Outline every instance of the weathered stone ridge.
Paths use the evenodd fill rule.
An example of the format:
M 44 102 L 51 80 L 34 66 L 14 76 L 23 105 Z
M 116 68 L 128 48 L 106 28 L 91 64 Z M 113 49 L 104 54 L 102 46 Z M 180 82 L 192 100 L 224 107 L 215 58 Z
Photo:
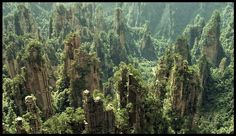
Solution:
M 106 133 L 110 134 L 115 133 L 115 119 L 114 112 L 111 110 L 105 111 L 103 107 L 103 102 L 100 97 L 93 98 L 92 94 L 87 90 L 86 89 L 83 93 L 83 105 L 85 113 L 86 123 L 86 132 L 90 134 L 102 134 Z

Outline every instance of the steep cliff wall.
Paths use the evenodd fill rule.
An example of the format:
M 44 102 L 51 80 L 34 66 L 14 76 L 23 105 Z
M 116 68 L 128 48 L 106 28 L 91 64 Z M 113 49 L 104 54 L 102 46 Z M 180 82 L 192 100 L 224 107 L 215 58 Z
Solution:
M 156 87 L 157 93 L 160 98 L 163 105 L 163 112 L 165 116 L 168 116 L 177 122 L 172 122 L 172 127 L 176 132 L 183 128 L 191 130 L 196 124 L 194 124 L 196 119 L 197 111 L 198 113 L 200 102 L 201 104 L 202 92 L 200 81 L 199 74 L 194 71 L 192 67 L 189 66 L 187 61 L 180 55 L 176 54 L 172 54 L 168 59 L 172 60 L 173 64 L 169 68 L 165 65 L 171 62 L 167 62 L 167 58 L 162 59 L 160 66 L 157 70 L 156 81 Z M 178 129 L 174 124 L 178 122 Z M 185 128 L 183 124 L 187 125 L 187 128 Z M 163 79 L 163 73 L 165 80 Z M 184 121 L 181 123 L 179 122 Z
M 203 29 L 203 33 L 202 34 L 199 45 L 202 47 L 202 52 L 206 57 L 206 58 L 210 64 L 211 63 L 214 67 L 215 66 L 219 67 L 218 66 L 220 62 L 220 61 L 224 55 L 224 52 L 219 39 L 220 37 L 220 15 L 218 11 L 215 11 L 212 16 L 208 23 L 206 25 Z
M 128 116 L 128 125 L 130 128 L 134 128 L 135 132 L 133 133 L 138 133 L 142 132 L 142 130 L 144 122 L 144 115 L 142 107 L 143 94 L 145 89 L 140 85 L 140 81 L 139 80 L 134 73 L 133 69 L 131 66 L 123 65 L 125 64 L 120 64 L 121 70 L 120 80 L 118 82 L 118 86 L 117 90 L 119 94 L 119 98 L 120 108 L 127 108 L 129 109 Z
M 43 111 L 44 115 L 46 118 L 50 117 L 53 113 L 52 104 L 52 100 L 51 93 L 49 90 L 49 79 L 47 71 L 48 71 L 45 65 L 45 60 L 42 58 L 41 49 L 42 44 L 36 41 L 31 41 L 33 42 L 30 42 L 27 49 L 28 55 L 26 59 L 27 62 L 25 67 L 26 77 L 26 90 L 33 94 L 34 94 L 37 99 L 37 104 L 42 111 Z
M 72 106 L 76 107 L 78 106 L 82 106 L 82 91 L 86 89 L 88 89 L 92 91 L 92 93 L 94 89 L 100 89 L 100 77 L 99 62 L 96 56 L 96 54 L 90 54 L 84 50 L 80 48 L 80 39 L 77 35 L 72 35 L 65 44 L 65 48 L 64 49 L 65 53 L 64 68 L 64 75 L 69 77 L 72 98 Z
M 99 97 L 93 98 L 93 97 L 90 91 L 86 90 L 83 93 L 83 105 L 85 113 L 86 129 L 85 127 L 86 133 L 93 134 L 110 134 L 115 133 L 115 119 L 114 112 L 111 110 L 113 109 L 107 110 L 106 111 L 103 107 L 103 100 Z

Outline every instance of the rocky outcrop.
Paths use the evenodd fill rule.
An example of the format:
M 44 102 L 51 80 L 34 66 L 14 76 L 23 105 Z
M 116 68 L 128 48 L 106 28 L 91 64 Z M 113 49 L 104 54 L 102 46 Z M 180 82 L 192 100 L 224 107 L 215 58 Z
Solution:
M 128 80 L 127 81 L 128 77 L 127 79 L 128 69 L 126 68 L 125 67 L 122 71 L 121 80 L 118 84 L 118 88 L 119 92 L 120 96 L 119 94 L 120 100 L 120 106 L 121 108 L 125 108 L 127 104 L 127 98 L 128 88 L 127 84 Z
M 17 37 L 17 35 L 11 32 L 5 36 L 7 37 L 3 39 L 3 63 L 4 61 L 7 67 L 8 75 L 9 73 L 10 78 L 14 78 L 19 72 L 20 67 L 18 63 L 19 63 L 17 58 L 19 58 L 16 56 L 19 56 L 17 52 L 20 50 L 21 50 L 22 46 L 23 45 L 21 40 Z
M 24 101 L 23 101 L 25 96 L 29 94 L 26 90 L 26 81 L 24 80 L 24 76 L 22 72 L 21 74 L 17 74 L 12 80 L 12 88 L 11 88 L 14 93 L 13 99 L 14 101 L 15 106 L 16 104 L 16 110 L 15 108 L 16 115 L 21 116 L 24 112 L 26 110 L 26 106 L 24 105 Z
M 49 35 L 50 39 L 52 37 L 59 37 L 61 42 L 70 32 L 80 31 L 81 32 L 80 37 L 82 42 L 87 41 L 91 39 L 91 34 L 94 30 L 93 25 L 93 20 L 94 16 L 93 13 L 95 9 L 95 5 L 94 4 L 86 3 L 78 3 L 68 9 L 63 5 L 62 4 L 57 6 L 50 20 L 50 24 Z
M 155 60 L 156 58 L 156 51 L 154 47 L 153 40 L 152 42 L 151 34 L 149 30 L 148 26 L 146 26 L 144 35 L 143 34 L 142 42 L 140 48 L 141 55 L 145 58 L 149 60 Z
M 109 39 L 111 50 L 111 57 L 115 65 L 120 65 L 118 64 L 122 61 L 126 62 L 127 60 L 126 56 L 127 56 L 126 44 L 125 29 L 126 27 L 123 19 L 122 10 L 119 8 L 118 7 L 115 11 L 115 15 L 114 22 L 113 26 L 114 32 L 110 32 L 109 35 Z
M 195 117 L 198 111 L 198 107 L 201 100 L 202 91 L 198 74 L 189 66 L 188 67 L 188 63 L 181 55 L 175 54 L 173 54 L 168 57 L 169 61 L 164 60 L 160 62 L 169 64 L 168 63 L 173 62 L 174 65 L 169 67 L 165 65 L 167 64 L 160 64 L 163 66 L 159 68 L 158 68 L 156 80 L 157 80 L 156 84 L 157 94 L 160 96 L 161 102 L 163 105 L 164 112 L 162 113 L 166 114 L 166 112 L 171 112 L 172 114 L 170 115 L 166 115 L 168 116 L 179 123 L 178 127 L 180 127 L 178 130 L 174 124 L 172 126 L 175 131 L 179 131 L 180 128 L 181 129 L 187 129 L 191 130 L 195 125 Z M 182 124 L 186 124 L 189 128 L 183 128 Z M 184 119 L 185 117 L 185 122 L 180 123 L 180 121 Z M 163 75 L 165 79 L 161 80 L 164 78 L 159 76 Z
M 104 118 L 104 122 L 105 120 L 104 124 L 104 128 L 102 129 L 104 129 L 104 133 L 107 134 L 114 134 L 115 132 L 115 118 L 114 111 L 112 109 L 108 109 L 103 113 L 105 113 Z
M 86 133 L 93 134 L 101 134 L 106 133 L 110 134 L 115 133 L 115 119 L 114 112 L 111 110 L 105 111 L 103 107 L 103 102 L 100 97 L 93 98 L 91 93 L 87 90 L 86 89 L 83 93 L 83 105 L 85 113 L 86 125 L 85 127 Z
M 25 103 L 27 107 L 27 112 L 29 115 L 28 120 L 29 118 L 30 132 L 32 134 L 37 134 L 41 133 L 41 124 L 39 118 L 40 120 L 39 110 L 36 104 L 36 98 L 33 96 L 28 96 L 26 97 L 25 98 Z
M 42 111 L 43 111 L 45 118 L 46 118 L 50 117 L 53 113 L 52 104 L 52 99 L 51 94 L 49 90 L 49 83 L 48 70 L 44 63 L 45 61 L 42 57 L 41 50 L 41 46 L 42 46 L 39 42 L 35 41 L 37 42 L 31 42 L 29 45 L 27 50 L 29 54 L 28 55 L 27 62 L 25 67 L 23 71 L 25 72 L 26 88 L 30 93 L 34 94 L 37 99 L 37 104 Z
M 199 43 L 202 33 L 204 25 L 205 27 L 205 22 L 203 17 L 202 17 L 198 14 L 195 18 L 193 22 L 194 23 L 188 24 L 183 33 L 183 36 L 186 37 L 187 42 L 188 46 L 189 52 L 191 51 L 192 56 L 191 57 L 191 62 L 192 64 L 196 63 L 199 58 L 200 58 L 201 54 L 201 48 L 199 48 Z M 188 62 L 190 63 L 189 60 Z
M 210 69 L 210 65 L 208 61 L 207 60 L 205 55 L 204 55 L 200 58 L 199 63 L 199 72 L 200 84 L 203 90 L 201 93 L 202 93 L 201 103 L 199 104 L 204 104 L 204 102 L 207 102 L 208 98 L 207 99 L 207 95 L 208 97 L 207 92 L 211 86 L 212 82 L 212 78 L 210 72 L 211 74 Z
M 18 65 L 16 60 L 14 59 L 12 60 L 7 60 L 6 63 L 8 67 L 7 70 L 8 68 L 8 72 L 11 78 L 15 77 L 17 73 L 17 70 L 18 66 L 17 68 Z
M 84 93 L 85 99 L 84 105 L 83 105 L 85 113 L 86 123 L 86 128 L 87 132 L 92 134 L 95 133 L 99 134 L 103 133 L 103 124 L 104 118 L 103 103 L 101 99 L 99 98 L 95 98 L 95 101 L 92 97 L 89 91 L 86 90 Z
M 126 27 L 123 16 L 122 9 L 118 8 L 115 10 L 115 22 L 114 20 L 115 26 L 115 31 L 116 33 L 119 37 L 119 47 L 124 50 L 126 51 L 126 42 L 125 29 Z
M 33 42 L 31 43 L 32 38 L 36 39 L 40 37 L 36 22 L 33 16 L 30 11 L 25 5 L 21 4 L 17 5 L 17 9 L 12 16 L 6 17 L 5 24 L 5 30 L 10 31 L 7 35 L 7 37 L 4 43 L 6 47 L 6 62 L 8 69 L 9 76 L 14 80 L 13 84 L 15 92 L 15 96 L 14 101 L 17 107 L 15 112 L 20 116 L 24 112 L 25 108 L 23 104 L 23 98 L 27 95 L 33 93 L 37 98 L 37 103 L 44 113 L 44 116 L 47 118 L 52 114 L 51 97 L 49 90 L 49 86 L 48 79 L 48 70 L 42 62 L 41 63 L 42 58 L 42 54 L 38 52 L 38 47 L 34 48 L 33 46 L 28 44 L 34 44 Z M 29 48 L 27 47 L 32 46 Z
M 99 62 L 96 56 L 96 54 L 90 54 L 84 49 L 80 48 L 80 39 L 77 35 L 72 35 L 65 44 L 65 48 L 64 49 L 65 53 L 64 68 L 64 75 L 69 77 L 72 99 L 72 106 L 75 107 L 82 106 L 82 91 L 86 89 L 88 89 L 92 91 L 95 89 L 100 89 L 100 77 Z
M 217 11 L 215 11 L 212 16 L 211 18 L 207 24 L 203 29 L 203 32 L 199 43 L 202 48 L 202 52 L 206 57 L 206 58 L 210 64 L 211 63 L 214 67 L 215 66 L 219 67 L 218 66 L 220 62 L 220 61 L 224 55 L 224 53 L 223 49 L 219 40 L 220 36 L 220 13 Z
M 9 34 L 9 39 L 5 43 L 12 43 L 6 47 L 6 57 L 5 61 L 7 65 L 10 77 L 14 80 L 13 84 L 16 96 L 14 99 L 15 103 L 17 106 L 17 111 L 16 111 L 19 116 L 24 112 L 24 108 L 22 100 L 26 95 L 33 94 L 37 97 L 37 103 L 42 111 L 44 112 L 44 116 L 47 118 L 52 114 L 51 95 L 49 90 L 49 86 L 55 86 L 55 81 L 48 75 L 53 76 L 53 74 L 50 70 L 50 65 L 48 65 L 49 62 L 45 60 L 46 56 L 41 51 L 43 47 L 41 43 L 35 39 L 30 38 L 28 36 L 21 36 L 13 35 Z M 24 38 L 29 38 L 29 39 L 25 40 Z
M 184 59 L 188 61 L 189 64 L 191 64 L 191 58 L 189 49 L 189 45 L 187 44 L 187 40 L 182 37 L 183 38 L 178 38 L 175 44 L 175 45 L 174 49 L 175 47 L 175 52 L 180 54 Z
M 164 100 L 166 97 L 166 88 L 168 81 L 168 80 L 170 76 L 170 70 L 173 66 L 174 62 L 171 50 L 167 50 L 162 58 L 160 58 L 159 63 L 159 64 L 156 69 L 155 83 L 154 84 L 156 89 L 156 93 L 158 97 L 159 96 L 161 104 L 163 104 Z
M 122 68 L 121 73 L 121 79 L 118 83 L 118 88 L 120 103 L 120 107 L 123 108 L 130 108 L 129 110 L 128 117 L 129 127 L 133 127 L 135 131 L 135 133 L 139 133 L 142 132 L 143 125 L 144 115 L 142 107 L 142 98 L 144 90 L 141 86 L 138 80 L 128 68 L 126 66 Z
M 205 25 L 204 18 L 202 17 L 198 14 L 195 18 L 192 24 L 187 25 L 187 26 L 184 31 L 183 34 L 186 38 L 187 36 L 187 42 L 189 46 L 190 51 L 193 48 L 194 44 L 194 43 L 199 41 L 202 33 L 203 28 Z
M 143 123 L 144 118 L 144 114 L 142 108 L 142 94 L 141 92 L 143 91 L 141 86 L 139 84 L 136 78 L 131 74 L 129 74 L 129 87 L 128 102 L 133 104 L 131 112 L 129 112 L 129 120 L 130 126 L 134 127 L 136 131 L 135 133 L 143 132 L 142 131 L 142 130 L 144 122 Z
M 174 68 L 171 73 L 170 80 L 171 85 L 170 88 L 172 100 L 172 106 L 173 110 L 177 112 L 180 116 L 189 115 L 194 115 L 194 113 L 196 113 L 198 98 L 198 97 L 200 93 L 199 79 L 197 77 L 198 75 L 194 73 L 194 71 L 188 67 L 188 63 L 182 59 L 177 57 L 176 56 L 175 61 Z

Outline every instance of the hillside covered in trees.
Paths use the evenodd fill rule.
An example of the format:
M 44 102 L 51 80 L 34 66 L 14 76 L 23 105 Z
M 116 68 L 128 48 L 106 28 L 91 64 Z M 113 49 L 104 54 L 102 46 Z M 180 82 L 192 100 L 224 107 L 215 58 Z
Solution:
M 204 134 L 208 133 L 219 134 L 225 133 L 234 134 L 234 3 L 93 3 L 9 3 L 5 2 L 3 6 L 2 14 L 3 18 L 2 24 L 3 40 L 2 46 L 3 50 L 2 59 L 3 64 L 2 71 L 3 84 L 2 95 L 2 125 L 4 134 L 20 134 L 24 133 L 31 134 L 131 134 L 135 133 L 148 134 Z

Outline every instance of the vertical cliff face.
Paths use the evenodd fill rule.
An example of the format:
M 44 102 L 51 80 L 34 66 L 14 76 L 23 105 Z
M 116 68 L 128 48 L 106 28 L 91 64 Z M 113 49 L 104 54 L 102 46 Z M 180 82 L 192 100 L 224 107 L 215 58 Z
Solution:
M 173 66 L 168 66 L 167 58 L 161 61 L 162 65 L 158 68 L 156 80 L 157 80 L 156 85 L 157 92 L 160 97 L 161 101 L 163 105 L 164 115 L 166 114 L 171 118 L 172 118 L 177 121 L 173 124 L 172 128 L 176 131 L 179 131 L 179 129 L 184 129 L 183 123 L 189 127 L 185 129 L 189 129 L 191 130 L 194 126 L 194 119 L 198 110 L 199 103 L 201 102 L 202 92 L 200 84 L 199 75 L 194 71 L 192 67 L 188 66 L 188 62 L 184 59 L 182 55 L 174 54 L 169 57 L 168 56 L 169 61 L 173 62 Z M 176 128 L 175 123 L 179 122 L 184 120 L 185 117 L 186 118 L 185 120 L 182 124 L 176 125 L 180 128 Z M 168 115 L 169 112 L 171 112 L 171 115 Z M 163 75 L 165 79 L 166 80 L 163 79 L 162 81 Z
M 178 34 L 182 33 L 187 24 L 198 14 L 208 20 L 211 15 L 213 10 L 217 8 L 222 8 L 223 4 L 216 3 L 212 4 L 206 3 L 190 3 L 192 4 L 186 3 L 127 3 L 129 4 L 124 4 L 123 9 L 128 9 L 127 16 L 127 20 L 129 25 L 134 27 L 138 27 L 142 25 L 147 20 L 149 20 L 151 25 L 151 33 L 156 35 L 157 36 L 163 36 L 173 41 L 175 41 L 178 36 Z M 187 13 L 186 15 L 186 11 L 190 11 Z
M 95 48 L 97 55 L 97 56 L 99 59 L 101 63 L 100 62 L 100 67 L 102 72 L 101 79 L 102 82 L 107 80 L 112 74 L 112 70 L 113 68 L 111 63 L 112 61 L 110 57 L 109 50 L 109 46 L 108 35 L 103 31 L 99 31 L 99 27 L 98 30 L 96 27 L 96 31 L 95 31 L 93 43 L 94 43 L 96 50 Z
M 125 66 L 121 66 L 121 78 L 119 82 L 118 80 L 118 88 L 120 104 L 120 108 L 127 108 L 129 109 L 128 118 L 128 124 L 130 128 L 134 128 L 136 134 L 142 132 L 143 125 L 144 115 L 142 107 L 142 98 L 144 90 L 141 86 L 138 79 L 134 76 L 129 67 Z
M 51 98 L 51 94 L 49 90 L 49 83 L 48 70 L 45 65 L 45 61 L 42 57 L 41 50 L 42 46 L 39 42 L 35 41 L 37 42 L 32 41 L 29 45 L 27 49 L 28 55 L 26 61 L 27 59 L 27 62 L 24 71 L 25 69 L 26 77 L 26 91 L 27 89 L 30 93 L 34 94 L 37 99 L 37 104 L 42 111 L 43 111 L 44 115 L 46 118 L 50 117 L 53 113 Z
M 114 31 L 109 33 L 109 40 L 111 48 L 111 57 L 115 65 L 120 65 L 118 64 L 122 61 L 126 62 L 127 60 L 126 55 L 127 57 L 126 43 L 125 30 L 126 26 L 123 19 L 122 10 L 119 8 L 118 7 L 115 11 L 114 22 L 113 27 Z
M 39 110 L 36 104 L 36 98 L 33 96 L 28 96 L 26 97 L 25 98 L 25 103 L 27 107 L 27 111 L 28 117 L 30 128 L 30 133 L 33 134 L 37 134 L 41 133 L 41 124 L 40 119 Z
M 218 67 L 220 61 L 224 55 L 224 53 L 223 49 L 219 40 L 220 36 L 220 13 L 217 11 L 215 11 L 212 16 L 208 23 L 207 24 L 203 29 L 203 32 L 201 38 L 200 43 L 199 43 L 202 48 L 202 52 L 206 57 L 206 58 L 210 64 L 211 63 L 213 65 Z
M 10 60 L 6 61 L 8 68 L 8 72 L 11 78 L 15 77 L 17 73 L 17 67 L 18 69 L 17 65 L 18 65 L 16 60 L 12 59 L 14 60 Z
M 105 111 L 103 107 L 103 102 L 100 97 L 93 98 L 92 94 L 87 90 L 86 89 L 83 93 L 83 105 L 85 113 L 86 129 L 85 127 L 86 133 L 93 134 L 102 134 L 106 133 L 111 134 L 115 132 L 115 127 L 114 122 L 115 124 L 114 115 L 114 114 L 112 110 Z
M 201 56 L 201 48 L 199 48 L 199 41 L 200 41 L 203 29 L 204 25 L 205 27 L 205 22 L 203 17 L 202 17 L 198 14 L 195 18 L 193 22 L 194 23 L 192 23 L 188 25 L 187 26 L 184 31 L 183 34 L 187 39 L 188 47 L 189 45 L 189 50 L 191 50 L 192 57 L 191 59 L 192 63 L 196 63 L 197 59 Z
M 151 38 L 151 34 L 149 29 L 148 27 L 150 26 L 146 26 L 146 28 L 144 29 L 146 29 L 142 39 L 142 43 L 140 47 L 140 51 L 142 56 L 147 59 L 150 60 L 155 60 L 156 58 L 156 50 L 155 50 L 153 42 Z
M 70 70 L 72 65 L 72 61 L 76 59 L 75 57 L 76 57 L 79 50 L 80 45 L 80 41 L 79 37 L 76 37 L 76 35 L 72 35 L 65 45 L 64 48 L 65 55 L 64 66 L 64 71 L 63 73 L 67 75 L 70 75 Z
M 87 54 L 86 52 L 82 51 L 81 50 L 79 54 L 78 63 L 81 65 L 78 65 L 77 69 L 81 79 L 85 81 L 85 88 L 92 90 L 99 89 L 100 89 L 100 80 L 99 61 L 97 59 L 95 54 Z M 80 72 L 82 73 L 79 73 Z
M 202 17 L 198 14 L 195 18 L 192 24 L 187 25 L 187 26 L 184 31 L 183 34 L 183 35 L 187 37 L 187 42 L 189 46 L 190 51 L 193 48 L 194 44 L 194 43 L 199 41 L 202 33 L 203 27 L 205 26 L 205 22 L 203 17 Z
M 44 111 L 44 115 L 47 119 L 52 113 L 51 100 L 51 96 L 49 92 L 48 75 L 47 76 L 48 70 L 42 62 L 42 55 L 43 54 L 39 53 L 42 47 L 36 47 L 34 42 L 30 43 L 32 39 L 36 39 L 40 37 L 37 26 L 36 22 L 29 9 L 24 5 L 18 4 L 17 9 L 12 16 L 7 17 L 4 23 L 11 24 L 10 27 L 6 25 L 4 29 L 11 32 L 7 33 L 7 37 L 4 43 L 6 47 L 6 63 L 8 68 L 8 72 L 11 78 L 14 79 L 14 88 L 16 91 L 14 101 L 17 106 L 17 114 L 20 115 L 23 113 L 24 109 L 22 98 L 26 95 L 32 93 L 37 97 L 37 102 L 40 108 Z M 28 48 L 25 50 L 23 49 Z
M 118 89 L 120 94 L 120 106 L 121 108 L 125 108 L 127 103 L 127 97 L 126 97 L 128 92 L 128 88 L 127 81 L 128 83 L 127 79 L 128 69 L 127 70 L 126 68 L 122 70 L 122 75 L 120 76 L 122 76 L 121 80 L 118 85 Z
M 19 4 L 17 7 L 17 10 L 14 11 L 13 14 L 10 14 L 4 18 L 4 23 L 5 21 L 3 28 L 6 33 L 6 36 L 3 41 L 3 45 L 4 49 L 6 52 L 4 54 L 6 58 L 6 63 L 8 68 L 8 72 L 11 78 L 15 77 L 19 72 L 20 70 L 20 65 L 17 59 L 18 59 L 21 54 L 21 51 L 28 41 L 24 39 L 35 37 L 33 38 L 38 38 L 39 36 L 38 31 L 37 24 L 29 9 L 24 5 Z
M 173 53 L 169 50 L 167 50 L 165 54 L 162 58 L 160 58 L 159 64 L 156 69 L 156 73 L 155 80 L 154 85 L 155 83 L 156 92 L 160 99 L 162 105 L 164 101 L 164 100 L 167 96 L 166 97 L 166 92 L 167 92 L 166 88 L 168 81 L 168 80 L 170 76 L 170 70 L 173 66 L 174 62 L 172 54 Z
M 141 133 L 144 126 L 143 127 L 144 121 L 144 114 L 142 104 L 142 98 L 143 92 L 142 94 L 143 89 L 136 78 L 131 74 L 129 74 L 129 87 L 128 102 L 133 104 L 133 106 L 131 112 L 129 112 L 129 120 L 130 126 L 134 127 L 136 132 L 134 133 Z
M 72 34 L 69 38 L 65 44 L 64 53 L 65 51 L 64 70 L 64 75 L 69 77 L 71 91 L 72 101 L 72 106 L 75 107 L 82 106 L 82 91 L 86 89 L 88 89 L 92 91 L 92 93 L 94 89 L 100 89 L 100 77 L 99 62 L 96 56 L 96 54 L 90 54 L 84 49 L 80 48 L 80 38 L 77 36 Z
M 104 124 L 104 128 L 102 129 L 104 129 L 104 133 L 107 134 L 114 134 L 115 132 L 115 118 L 114 111 L 112 109 L 108 109 L 105 111 L 104 120 L 105 120 Z
M 95 8 L 95 5 L 88 3 L 78 3 L 80 4 L 76 4 L 68 9 L 63 5 L 62 4 L 57 6 L 50 20 L 49 33 L 49 37 L 59 37 L 60 41 L 62 42 L 65 38 L 70 32 L 74 32 L 80 30 L 81 34 L 80 37 L 82 42 L 86 41 L 91 40 L 91 34 L 94 30 L 93 25 L 93 21 L 94 17 L 93 13 Z
M 51 97 L 49 90 L 49 85 L 50 85 L 54 84 L 49 84 L 48 68 L 44 62 L 44 60 L 42 56 L 42 51 L 41 53 L 42 46 L 38 41 L 30 39 L 26 42 L 22 42 L 22 39 L 20 39 L 16 36 L 13 46 L 8 46 L 7 52 L 6 53 L 7 58 L 6 60 L 9 71 L 9 74 L 13 81 L 12 83 L 15 94 L 14 101 L 17 106 L 16 111 L 17 115 L 21 115 L 24 112 L 25 108 L 22 101 L 25 96 L 31 93 L 35 95 L 37 98 L 37 102 L 41 110 L 44 111 L 44 116 L 47 118 L 52 114 Z M 20 50 L 19 53 L 15 53 L 11 55 L 10 54 L 10 53 L 15 50 Z M 17 45 L 25 46 L 25 50 L 21 49 Z
M 27 71 L 27 74 L 31 76 L 29 77 L 27 77 L 27 89 L 29 89 L 31 93 L 32 93 L 38 98 L 37 101 L 37 102 L 39 106 L 42 110 L 43 111 L 46 118 L 50 117 L 53 113 L 51 98 L 51 94 L 49 90 L 49 87 L 47 79 L 48 79 L 47 73 L 45 72 L 46 70 L 45 68 L 35 67 L 31 65 L 27 65 L 26 67 Z
M 189 45 L 187 44 L 187 40 L 183 38 L 179 38 L 179 40 L 178 38 L 175 44 L 175 48 L 174 46 L 175 50 L 175 52 L 180 54 L 184 59 L 188 61 L 189 64 L 191 64 L 191 58 L 189 49 Z
M 99 98 L 95 98 L 95 101 L 93 98 L 90 93 L 86 90 L 84 93 L 85 97 L 86 97 L 85 99 L 84 106 L 86 122 L 87 122 L 86 127 L 88 133 L 95 134 L 95 133 L 99 134 L 103 133 L 103 124 L 104 118 L 103 103 L 101 99 Z
M 17 50 L 19 50 L 19 46 L 16 46 L 15 40 L 16 42 L 17 40 L 17 38 L 15 38 L 16 35 L 12 33 L 9 34 L 5 36 L 7 36 L 7 37 L 3 39 L 3 50 L 4 48 L 3 57 L 3 62 L 5 62 L 7 67 L 8 75 L 9 73 L 10 78 L 14 78 L 16 75 L 18 71 L 18 67 L 16 59 L 17 55 Z
M 208 98 L 207 91 L 207 89 L 208 91 L 212 84 L 212 77 L 210 73 L 210 65 L 206 58 L 207 57 L 203 55 L 200 59 L 199 62 L 199 72 L 200 80 L 200 84 L 202 87 L 203 91 L 201 92 L 202 94 L 201 102 L 203 102 L 200 104 L 204 104 L 204 102 L 207 102 Z
M 10 87 L 9 90 L 6 91 L 10 92 L 8 93 L 13 92 L 14 96 L 13 94 L 12 99 L 13 99 L 16 106 L 15 109 L 16 107 L 15 111 L 16 115 L 21 116 L 24 112 L 26 109 L 26 105 L 25 107 L 24 102 L 23 100 L 25 96 L 29 94 L 26 90 L 25 84 L 26 84 L 25 80 L 24 79 L 24 75 L 22 74 L 18 74 L 20 75 L 16 75 L 11 81 L 11 83 L 9 87 Z
M 172 106 L 173 110 L 177 112 L 181 116 L 183 117 L 185 115 L 193 115 L 196 113 L 198 98 L 199 95 L 201 90 L 200 89 L 198 75 L 188 67 L 188 63 L 180 58 L 176 57 L 174 66 L 175 65 L 171 73 L 170 81 L 171 85 L 170 88 L 172 100 Z

